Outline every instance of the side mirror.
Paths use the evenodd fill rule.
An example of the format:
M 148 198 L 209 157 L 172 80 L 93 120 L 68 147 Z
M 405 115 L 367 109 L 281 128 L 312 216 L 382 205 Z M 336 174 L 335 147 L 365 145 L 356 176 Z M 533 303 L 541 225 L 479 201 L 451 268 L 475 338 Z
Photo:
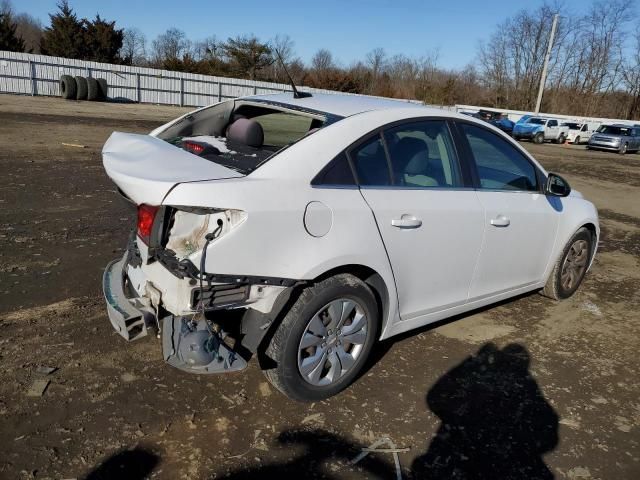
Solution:
M 571 191 L 571 188 L 569 184 L 565 179 L 558 175 L 553 173 L 549 173 L 547 179 L 545 187 L 545 194 L 553 196 L 561 197 L 565 197 L 569 195 Z

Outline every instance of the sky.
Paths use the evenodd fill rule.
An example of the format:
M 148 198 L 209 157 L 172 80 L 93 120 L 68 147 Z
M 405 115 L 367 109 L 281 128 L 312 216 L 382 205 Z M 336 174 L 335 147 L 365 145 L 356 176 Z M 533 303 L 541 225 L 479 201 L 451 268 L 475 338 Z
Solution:
M 318 49 L 326 47 L 343 66 L 364 58 L 366 53 L 377 47 L 382 47 L 389 55 L 402 54 L 415 58 L 437 52 L 438 65 L 443 68 L 461 68 L 473 61 L 480 41 L 488 39 L 499 23 L 523 8 L 533 9 L 542 4 L 542 0 L 455 0 L 451 1 L 411 0 L 306 0 L 259 1 L 249 0 L 221 1 L 209 0 L 150 0 L 70 0 L 70 5 L 79 17 L 94 18 L 97 12 L 103 18 L 116 21 L 118 27 L 137 27 L 145 34 L 149 43 L 158 35 L 173 27 L 183 30 L 192 41 L 215 35 L 220 41 L 241 34 L 254 34 L 264 42 L 279 34 L 288 34 L 295 43 L 295 53 L 308 63 Z M 56 0 L 12 0 L 15 12 L 26 12 L 41 20 L 44 26 L 50 25 L 48 14 L 57 10 Z M 582 12 L 592 2 L 581 0 L 563 0 L 569 11 Z

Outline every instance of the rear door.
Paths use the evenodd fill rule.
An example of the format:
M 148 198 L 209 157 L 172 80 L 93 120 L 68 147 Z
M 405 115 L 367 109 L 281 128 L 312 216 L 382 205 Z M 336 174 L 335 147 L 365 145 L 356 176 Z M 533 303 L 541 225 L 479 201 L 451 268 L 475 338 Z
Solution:
M 543 174 L 517 147 L 501 136 L 481 126 L 460 121 L 458 125 L 462 141 L 466 146 L 466 152 L 475 167 L 474 173 L 478 199 L 484 208 L 484 242 L 479 256 L 477 269 L 470 290 L 470 301 L 491 296 L 537 283 L 542 280 L 549 261 L 562 209 L 561 200 L 556 197 L 550 198 L 542 193 Z
M 445 120 L 425 120 L 404 123 L 390 127 L 369 137 L 349 151 L 349 156 L 359 181 L 362 195 L 372 210 L 385 245 L 397 286 L 401 320 L 408 320 L 436 311 L 466 303 L 475 265 L 481 244 L 484 214 L 474 190 L 470 186 L 470 176 L 462 171 L 448 124 Z

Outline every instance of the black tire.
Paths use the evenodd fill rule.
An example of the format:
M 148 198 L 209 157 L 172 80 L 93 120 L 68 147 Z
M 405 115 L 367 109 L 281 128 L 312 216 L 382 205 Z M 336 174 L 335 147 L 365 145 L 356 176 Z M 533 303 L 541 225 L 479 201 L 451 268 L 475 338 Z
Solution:
M 100 88 L 98 85 L 98 81 L 94 78 L 87 78 L 87 99 L 93 102 L 97 100 L 100 96 Z
M 76 93 L 76 100 L 86 100 L 87 96 L 87 78 L 80 76 L 74 76 L 77 88 Z
M 267 378 L 275 387 L 291 399 L 306 402 L 322 400 L 337 394 L 351 384 L 364 365 L 378 335 L 379 321 L 377 302 L 370 288 L 358 278 L 348 274 L 339 274 L 305 288 L 276 329 L 265 352 L 267 356 L 275 362 L 275 367 L 264 371 Z M 337 380 L 324 386 L 314 385 L 304 378 L 298 366 L 300 342 L 312 319 L 330 303 L 339 299 L 346 299 L 357 303 L 361 308 L 367 322 L 367 333 L 361 350 L 351 367 Z M 323 358 L 320 364 L 323 370 L 330 364 Z M 326 349 L 331 350 L 330 346 Z
M 107 80 L 103 78 L 98 78 L 100 79 L 97 79 L 99 90 L 99 99 L 103 101 L 107 99 L 108 97 L 108 85 Z
M 77 85 L 75 80 L 72 76 L 68 75 L 62 75 L 59 82 L 60 88 L 61 97 L 65 99 L 76 99 Z
M 628 149 L 628 143 L 624 143 L 620 148 L 618 153 L 621 155 L 625 155 L 627 153 Z
M 87 78 L 87 100 L 92 101 L 96 101 L 99 97 L 99 88 L 97 80 L 94 78 Z
M 557 140 L 557 143 L 560 144 L 564 144 L 566 139 L 564 135 L 565 134 L 560 134 L 560 135 Z
M 544 134 L 542 133 L 537 133 L 533 138 L 533 142 L 537 144 L 541 144 L 544 143 Z
M 580 136 L 577 136 L 574 140 L 574 145 L 579 145 L 580 143 Z
M 547 297 L 556 300 L 565 299 L 571 296 L 581 284 L 583 280 L 591 260 L 591 256 L 593 252 L 593 243 L 594 239 L 590 231 L 584 227 L 579 229 L 569 241 L 565 247 L 561 255 L 555 264 L 544 288 L 541 293 Z M 586 257 L 580 257 L 580 264 L 584 259 L 584 268 L 577 272 L 570 285 L 564 285 L 562 279 L 563 272 L 565 268 L 570 269 L 572 265 L 578 265 L 566 259 L 575 251 L 575 246 L 581 244 L 578 242 L 586 242 L 585 253 Z

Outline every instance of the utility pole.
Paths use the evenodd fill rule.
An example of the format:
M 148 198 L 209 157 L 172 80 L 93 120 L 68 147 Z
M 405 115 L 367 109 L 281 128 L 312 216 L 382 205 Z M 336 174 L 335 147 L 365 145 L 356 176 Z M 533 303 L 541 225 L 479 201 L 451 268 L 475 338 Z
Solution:
M 548 65 L 553 45 L 557 23 L 559 15 L 555 14 L 553 18 L 553 21 L 549 39 L 548 48 L 546 54 L 541 77 L 535 110 L 535 114 L 538 114 L 540 109 L 544 88 L 546 80 Z

